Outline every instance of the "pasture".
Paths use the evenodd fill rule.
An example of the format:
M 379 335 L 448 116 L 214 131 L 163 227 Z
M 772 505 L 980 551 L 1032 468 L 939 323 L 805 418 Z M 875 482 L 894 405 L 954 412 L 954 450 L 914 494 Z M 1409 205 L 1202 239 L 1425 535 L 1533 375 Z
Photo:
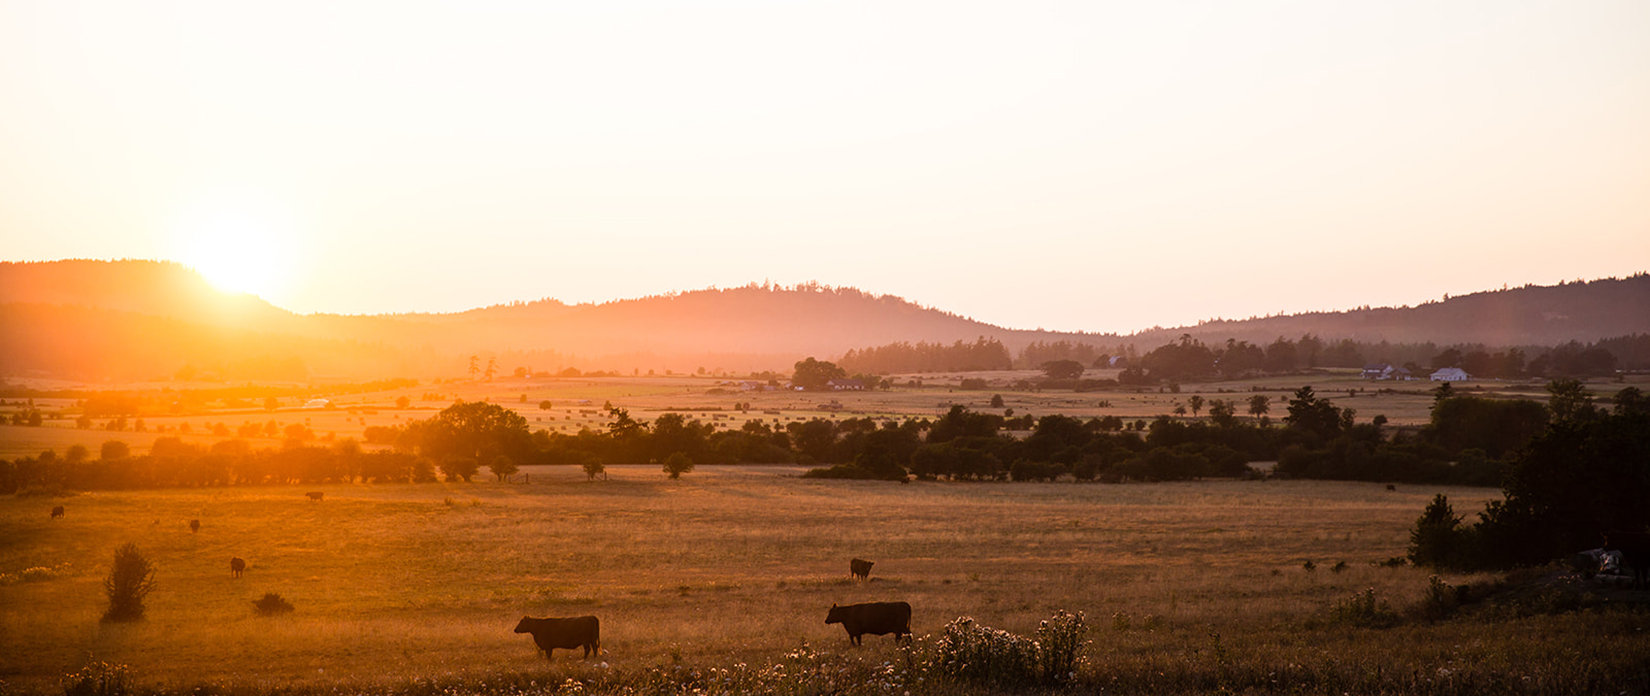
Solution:
M 1056 610 L 1084 611 L 1090 627 L 1084 682 L 1119 689 L 1210 691 L 1215 676 L 1249 674 L 1250 689 L 1270 672 L 1326 688 L 1369 675 L 1456 675 L 1464 686 L 1534 678 L 1534 693 L 1562 693 L 1565 682 L 1650 663 L 1650 618 L 1644 613 L 1506 613 L 1489 618 L 1366 628 L 1328 621 L 1329 608 L 1367 587 L 1398 610 L 1421 601 L 1428 587 L 1426 571 L 1375 564 L 1404 553 L 1410 527 L 1434 492 L 1446 492 L 1460 513 L 1478 511 L 1493 489 L 1385 488 L 1365 483 L 1225 481 L 1141 485 L 894 483 L 803 480 L 786 467 L 703 467 L 674 482 L 653 466 L 610 466 L 610 481 L 588 482 L 573 468 L 534 469 L 531 484 L 324 485 L 325 501 L 309 502 L 301 488 L 281 487 L 85 493 L 64 498 L 0 498 L 0 681 L 13 693 L 61 692 L 62 676 L 97 660 L 126 664 L 144 688 L 296 689 L 385 688 L 415 680 L 595 680 L 674 666 L 711 667 L 774 662 L 805 645 L 830 660 L 877 664 L 898 659 L 889 639 L 872 637 L 852 649 L 841 627 L 822 623 L 831 603 L 902 600 L 913 604 L 916 635 L 935 634 L 959 615 L 1025 635 Z M 145 621 L 125 625 L 100 623 L 113 549 L 134 541 L 158 569 Z M 562 652 L 548 665 L 527 637 L 510 632 L 520 617 L 598 615 L 602 623 L 603 662 L 581 662 Z M 296 611 L 271 618 L 255 614 L 252 602 L 271 591 L 292 602 Z M 857 556 L 877 562 L 868 583 L 850 579 L 847 561 Z M 248 560 L 244 578 L 232 579 L 228 562 L 234 555 Z M 55 504 L 68 508 L 64 519 L 48 519 Z

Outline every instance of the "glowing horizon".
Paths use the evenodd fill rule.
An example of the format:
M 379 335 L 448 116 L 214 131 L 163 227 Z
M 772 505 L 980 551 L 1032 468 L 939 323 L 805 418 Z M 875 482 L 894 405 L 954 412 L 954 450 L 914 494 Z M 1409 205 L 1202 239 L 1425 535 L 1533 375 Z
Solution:
M 327 4 L 237 7 L 185 0 L 162 4 L 0 2 L 0 236 L 4 260 L 143 258 L 174 260 L 296 313 L 445 312 L 548 297 L 572 304 L 773 281 L 859 287 L 1008 328 L 1124 333 L 1222 318 L 1407 305 L 1494 288 L 1634 274 L 1650 254 L 1650 42 L 1650 5 L 1625 2 L 1576 6 L 1536 2 L 1353 6 L 829 4 L 605 3 L 598 6 Z

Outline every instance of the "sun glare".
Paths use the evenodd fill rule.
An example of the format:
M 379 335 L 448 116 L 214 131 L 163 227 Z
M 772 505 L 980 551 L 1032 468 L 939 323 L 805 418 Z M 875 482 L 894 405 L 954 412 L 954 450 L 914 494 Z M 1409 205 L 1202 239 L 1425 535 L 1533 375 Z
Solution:
M 285 241 L 269 218 L 240 210 L 220 210 L 194 216 L 186 226 L 183 260 L 215 287 L 226 292 L 249 293 L 268 299 L 286 283 L 290 274 L 289 253 Z

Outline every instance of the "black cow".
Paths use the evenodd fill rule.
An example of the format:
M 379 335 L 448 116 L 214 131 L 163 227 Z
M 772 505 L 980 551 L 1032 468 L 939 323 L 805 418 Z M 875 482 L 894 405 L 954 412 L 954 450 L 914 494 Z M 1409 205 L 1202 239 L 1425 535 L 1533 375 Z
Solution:
M 1629 532 L 1609 532 L 1604 534 L 1605 540 L 1603 549 L 1607 551 L 1620 551 L 1622 564 L 1625 569 L 1630 569 L 1634 575 L 1633 590 L 1650 588 L 1647 578 L 1650 574 L 1650 534 Z
M 825 619 L 826 624 L 843 624 L 852 645 L 862 645 L 862 634 L 883 635 L 892 633 L 896 642 L 911 635 L 910 623 L 911 609 L 910 604 L 903 602 L 880 602 L 845 605 L 833 605 Z
M 530 633 L 539 649 L 545 653 L 547 659 L 553 659 L 553 649 L 572 649 L 582 647 L 584 651 L 584 658 L 589 658 L 593 651 L 599 658 L 600 654 L 599 620 L 593 615 L 567 618 L 541 618 L 523 617 L 514 629 L 515 633 Z
M 238 557 L 232 557 L 230 564 L 230 568 L 232 573 L 232 577 L 237 578 L 241 577 L 246 567 L 246 562 L 242 559 Z
M 62 518 L 65 514 L 65 510 L 64 506 L 56 506 L 51 510 L 50 517 L 53 519 Z
M 198 519 L 193 519 L 189 521 L 189 526 L 192 532 L 198 532 L 200 527 L 200 523 Z
M 875 562 L 855 558 L 850 560 L 850 566 L 851 576 L 858 579 L 866 580 Z
M 324 496 L 324 492 L 315 491 L 305 493 L 305 495 L 309 498 L 311 502 L 319 502 L 323 500 Z

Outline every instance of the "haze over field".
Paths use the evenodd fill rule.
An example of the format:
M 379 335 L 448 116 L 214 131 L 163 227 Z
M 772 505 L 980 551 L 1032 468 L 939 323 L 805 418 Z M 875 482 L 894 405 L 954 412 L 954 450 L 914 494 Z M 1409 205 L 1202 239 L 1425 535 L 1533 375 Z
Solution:
M 1634 2 L 1503 2 L 1271 5 L 950 3 L 473 5 L 27 2 L 0 0 L 0 255 L 7 260 L 146 258 L 182 260 L 218 282 L 299 313 L 449 312 L 547 296 L 574 304 L 769 281 L 860 287 L 1005 328 L 1124 333 L 1218 318 L 1422 303 L 1446 294 L 1638 273 L 1650 251 L 1650 5 Z

